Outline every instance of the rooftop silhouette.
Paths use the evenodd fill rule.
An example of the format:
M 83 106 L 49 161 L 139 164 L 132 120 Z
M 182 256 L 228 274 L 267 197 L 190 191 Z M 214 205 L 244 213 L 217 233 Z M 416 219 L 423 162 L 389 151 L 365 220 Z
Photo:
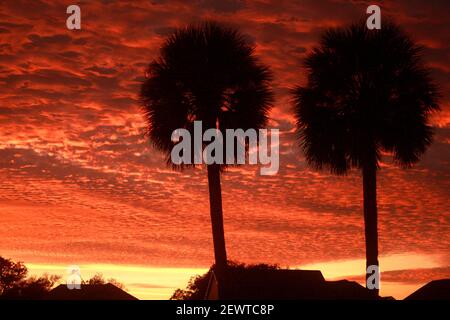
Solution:
M 62 284 L 51 290 L 47 295 L 46 300 L 137 300 L 137 298 L 133 296 L 121 289 L 110 283 L 105 284 L 82 284 L 80 289 L 68 289 L 66 285 Z
M 316 270 L 296 270 L 274 269 L 259 270 L 243 269 L 236 269 L 232 268 L 227 270 L 220 291 L 220 299 L 236 299 L 240 300 L 249 299 L 297 300 L 372 300 L 377 299 L 370 290 L 353 281 L 344 280 L 334 281 L 326 281 L 320 271 Z M 205 298 L 208 299 L 217 299 L 218 290 L 216 281 L 212 272 Z
M 420 288 L 409 296 L 404 299 L 407 300 L 450 300 L 450 279 L 442 279 L 440 280 L 435 280 L 428 283 Z

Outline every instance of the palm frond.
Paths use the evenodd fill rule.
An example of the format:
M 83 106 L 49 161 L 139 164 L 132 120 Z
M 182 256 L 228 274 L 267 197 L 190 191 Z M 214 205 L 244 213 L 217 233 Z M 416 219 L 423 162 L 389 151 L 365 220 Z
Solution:
M 266 125 L 273 100 L 273 94 L 270 87 L 271 71 L 254 56 L 254 47 L 248 42 L 247 38 L 235 29 L 209 20 L 178 29 L 168 37 L 161 49 L 160 57 L 149 65 L 146 79 L 141 88 L 141 102 L 148 126 L 148 135 L 155 146 L 169 156 L 173 146 L 170 135 L 175 129 L 184 128 L 191 131 L 195 120 L 203 121 L 203 130 L 215 128 L 218 122 L 220 130 L 243 128 L 260 128 Z
M 333 173 L 342 174 L 352 167 L 361 167 L 368 161 L 373 161 L 377 165 L 383 151 L 391 152 L 398 163 L 402 166 L 409 166 L 418 161 L 420 156 L 432 140 L 432 129 L 428 122 L 430 114 L 439 109 L 438 103 L 439 93 L 424 64 L 422 48 L 414 43 L 398 26 L 391 22 L 384 22 L 381 30 L 368 30 L 362 21 L 346 27 L 330 29 L 323 34 L 318 47 L 314 48 L 305 61 L 305 67 L 308 73 L 306 86 L 296 88 L 293 92 L 295 113 L 301 146 L 309 163 L 316 169 L 329 168 Z

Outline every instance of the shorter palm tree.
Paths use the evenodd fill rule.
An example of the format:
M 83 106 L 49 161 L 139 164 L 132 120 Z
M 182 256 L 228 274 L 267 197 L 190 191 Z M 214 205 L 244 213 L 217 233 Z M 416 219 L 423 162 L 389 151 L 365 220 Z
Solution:
M 377 220 L 376 175 L 383 152 L 391 153 L 395 162 L 402 167 L 408 167 L 416 162 L 432 141 L 432 127 L 427 123 L 431 112 L 438 110 L 436 89 L 421 61 L 422 51 L 397 25 L 385 22 L 381 30 L 368 30 L 364 23 L 354 24 L 348 27 L 332 29 L 324 33 L 318 46 L 307 56 L 305 65 L 308 72 L 307 86 L 296 88 L 294 92 L 295 106 L 295 113 L 301 146 L 310 165 L 317 169 L 328 168 L 331 172 L 339 175 L 347 173 L 350 168 L 355 167 L 362 171 L 366 254 L 367 267 L 373 265 L 378 267 L 378 235 Z

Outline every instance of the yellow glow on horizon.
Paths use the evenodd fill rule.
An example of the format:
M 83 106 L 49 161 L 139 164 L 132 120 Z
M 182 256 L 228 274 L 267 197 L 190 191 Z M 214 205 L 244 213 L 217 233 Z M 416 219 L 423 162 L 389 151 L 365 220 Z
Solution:
M 102 273 L 105 279 L 114 278 L 125 285 L 129 293 L 140 299 L 169 299 L 176 288 L 185 288 L 189 279 L 193 276 L 206 273 L 207 268 L 194 268 L 160 267 L 129 265 L 99 264 L 79 264 L 82 279 L 88 279 L 97 273 Z M 442 267 L 441 256 L 428 254 L 403 253 L 380 257 L 380 264 L 381 272 L 422 268 L 435 268 Z M 327 280 L 363 275 L 365 268 L 365 259 L 352 259 L 351 260 L 331 261 L 301 265 L 297 269 L 310 270 L 320 270 Z M 388 282 L 381 279 L 381 295 L 386 296 L 393 296 L 398 299 L 402 299 L 420 287 L 423 284 L 407 284 L 399 282 Z M 57 274 L 62 276 L 61 282 L 64 283 L 68 265 L 52 264 L 26 263 L 31 275 L 40 275 L 44 273 Z
M 105 279 L 114 278 L 124 284 L 129 293 L 140 299 L 169 299 L 173 292 L 178 288 L 185 288 L 190 278 L 198 274 L 202 274 L 206 272 L 208 268 L 186 268 L 164 267 L 150 267 L 127 265 L 99 264 L 80 264 L 81 277 L 85 280 L 90 278 L 97 273 L 102 273 Z M 69 265 L 58 265 L 27 263 L 30 274 L 37 275 L 45 273 L 57 274 L 62 276 L 61 282 L 64 283 L 64 279 Z
M 442 256 L 434 254 L 401 253 L 384 256 L 379 257 L 381 277 L 380 295 L 385 296 L 392 296 L 398 299 L 403 299 L 423 285 L 420 283 L 414 284 L 408 283 L 383 281 L 382 273 L 388 271 L 395 271 L 412 269 L 433 268 L 443 267 Z M 363 276 L 366 267 L 366 263 L 364 259 L 353 259 L 349 260 L 329 261 L 317 263 L 302 265 L 298 267 L 299 269 L 314 270 L 320 270 L 323 275 L 326 280 L 340 279 L 352 276 Z
M 435 268 L 443 266 L 440 262 L 441 258 L 441 255 L 407 253 L 403 253 L 379 257 L 380 269 L 381 272 L 423 268 Z M 302 269 L 309 269 L 320 270 L 325 278 L 332 279 L 339 278 L 345 276 L 355 276 L 364 274 L 365 266 L 365 259 L 353 259 L 351 260 L 347 260 L 329 261 L 302 265 L 297 268 Z

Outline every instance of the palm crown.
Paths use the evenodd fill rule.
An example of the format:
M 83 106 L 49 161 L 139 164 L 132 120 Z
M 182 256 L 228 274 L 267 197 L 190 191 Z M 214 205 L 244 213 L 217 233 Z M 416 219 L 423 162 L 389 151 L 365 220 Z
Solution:
M 325 167 L 338 174 L 344 174 L 352 166 L 360 168 L 368 161 L 377 165 L 383 151 L 392 153 L 395 161 L 402 166 L 409 166 L 417 161 L 432 140 L 432 129 L 427 123 L 430 112 L 438 109 L 436 89 L 420 59 L 422 49 L 411 41 L 398 27 L 391 23 L 384 23 L 381 30 L 368 30 L 362 22 L 346 28 L 332 29 L 324 34 L 318 47 L 307 57 L 305 65 L 308 71 L 308 82 L 306 87 L 298 87 L 295 91 L 295 114 L 300 134 L 301 143 L 308 162 L 318 169 Z
M 171 133 L 178 128 L 188 129 L 192 133 L 194 120 L 203 121 L 203 129 L 216 128 L 221 130 L 241 128 L 245 130 L 249 128 L 261 128 L 266 124 L 272 100 L 272 94 L 269 88 L 270 71 L 254 57 L 254 47 L 250 45 L 244 36 L 237 31 L 214 22 L 203 22 L 178 30 L 167 39 L 162 48 L 160 58 L 149 65 L 146 82 L 142 85 L 141 95 L 145 113 L 149 126 L 148 134 L 156 147 L 169 155 L 172 148 Z

